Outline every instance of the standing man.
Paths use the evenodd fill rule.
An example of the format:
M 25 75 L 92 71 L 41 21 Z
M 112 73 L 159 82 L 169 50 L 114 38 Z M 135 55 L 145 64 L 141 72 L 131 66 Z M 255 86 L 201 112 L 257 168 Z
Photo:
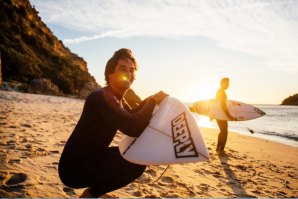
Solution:
M 120 188 L 130 183 L 140 176 L 145 171 L 146 166 L 131 163 L 123 159 L 119 151 L 118 147 L 109 147 L 118 129 L 128 136 L 138 137 L 148 124 L 153 112 L 155 105 L 160 103 L 167 95 L 161 92 L 149 97 L 145 100 L 135 109 L 131 109 L 123 97 L 135 79 L 135 72 L 137 69 L 137 64 L 130 49 L 120 49 L 108 60 L 105 70 L 105 77 L 107 86 L 90 94 L 87 98 L 85 102 L 82 114 L 74 130 L 68 140 L 62 153 L 59 163 L 59 175 L 62 182 L 66 185 L 73 188 L 87 188 L 81 196 L 85 198 L 90 197 L 109 197 L 107 193 Z
M 229 112 L 227 106 L 227 96 L 225 92 L 226 88 L 227 90 L 229 86 L 229 78 L 223 78 L 220 83 L 220 87 L 217 92 L 216 95 L 216 100 L 220 102 L 222 108 L 226 114 L 227 116 L 231 118 L 231 120 L 235 120 L 235 119 Z M 218 136 L 218 139 L 216 151 L 220 152 L 224 152 L 225 145 L 226 145 L 228 133 L 228 122 L 226 121 L 220 120 L 216 120 L 219 127 L 220 128 L 220 132 Z

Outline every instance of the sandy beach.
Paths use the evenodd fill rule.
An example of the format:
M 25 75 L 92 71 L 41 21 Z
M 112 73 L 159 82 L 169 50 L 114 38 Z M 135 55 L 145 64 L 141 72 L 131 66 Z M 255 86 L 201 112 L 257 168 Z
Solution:
M 226 156 L 219 156 L 215 151 L 218 129 L 200 128 L 208 148 L 211 157 L 209 162 L 172 165 L 158 181 L 154 182 L 160 175 L 166 166 L 149 166 L 143 175 L 133 183 L 112 193 L 116 196 L 128 198 L 145 197 L 162 197 L 166 198 L 181 197 L 197 198 L 202 197 L 268 197 L 272 198 L 283 197 L 298 197 L 298 148 L 230 132 L 226 149 Z M 63 185 L 58 176 L 58 162 L 65 143 L 79 118 L 84 104 L 83 100 L 60 97 L 28 94 L 4 91 L 0 91 L 0 178 L 1 182 L 0 189 L 0 197 L 24 197 L 45 198 L 78 197 L 84 189 L 72 189 Z M 118 133 L 112 145 L 116 145 L 122 135 Z

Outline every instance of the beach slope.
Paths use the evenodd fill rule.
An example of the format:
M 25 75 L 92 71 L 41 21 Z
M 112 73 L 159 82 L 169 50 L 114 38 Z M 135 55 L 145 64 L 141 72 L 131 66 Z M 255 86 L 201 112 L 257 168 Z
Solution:
M 133 183 L 112 193 L 118 197 L 172 197 L 283 197 L 298 197 L 298 148 L 234 133 L 229 133 L 226 155 L 218 155 L 215 151 L 218 130 L 201 128 L 202 133 L 209 150 L 211 158 L 210 162 L 172 165 L 158 181 L 154 182 L 164 170 L 165 166 L 149 166 L 143 175 Z M 72 189 L 65 186 L 60 181 L 57 170 L 60 156 L 64 146 L 79 118 L 85 101 L 81 100 L 59 97 L 0 91 L 0 193 L 0 197 L 28 197 L 41 198 L 78 197 L 84 189 Z M 112 145 L 116 145 L 122 135 L 118 133 Z

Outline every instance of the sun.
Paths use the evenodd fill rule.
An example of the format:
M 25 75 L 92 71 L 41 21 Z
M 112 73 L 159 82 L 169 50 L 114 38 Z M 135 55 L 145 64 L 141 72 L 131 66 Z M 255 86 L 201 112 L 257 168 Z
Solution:
M 211 122 L 209 117 L 204 116 L 200 116 L 198 123 L 199 126 L 211 128 L 212 126 L 212 122 Z
M 211 99 L 215 98 L 216 94 L 217 91 L 219 87 L 218 84 L 217 84 L 210 82 L 204 82 L 193 86 L 186 91 L 185 96 L 185 100 L 186 98 L 188 102 L 194 102 L 202 100 Z
M 205 84 L 201 85 L 198 89 L 198 98 L 203 99 L 208 99 L 215 98 L 216 92 L 218 88 L 216 87 L 218 86 L 208 84 Z

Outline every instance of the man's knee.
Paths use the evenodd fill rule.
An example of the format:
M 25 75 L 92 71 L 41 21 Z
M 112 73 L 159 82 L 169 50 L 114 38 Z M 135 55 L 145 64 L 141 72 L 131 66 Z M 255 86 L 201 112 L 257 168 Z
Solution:
M 135 171 L 135 173 L 136 177 L 140 177 L 144 172 L 146 168 L 146 165 L 137 165 Z

